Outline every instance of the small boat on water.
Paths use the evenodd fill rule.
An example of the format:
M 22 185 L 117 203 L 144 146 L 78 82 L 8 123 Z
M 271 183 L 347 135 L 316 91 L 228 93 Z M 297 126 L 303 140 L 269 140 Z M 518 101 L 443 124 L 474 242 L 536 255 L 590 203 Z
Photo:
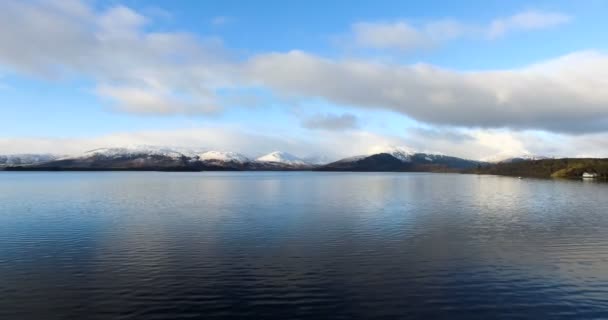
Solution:
M 585 179 L 594 179 L 598 177 L 598 174 L 596 173 L 585 172 L 582 174 L 582 178 Z

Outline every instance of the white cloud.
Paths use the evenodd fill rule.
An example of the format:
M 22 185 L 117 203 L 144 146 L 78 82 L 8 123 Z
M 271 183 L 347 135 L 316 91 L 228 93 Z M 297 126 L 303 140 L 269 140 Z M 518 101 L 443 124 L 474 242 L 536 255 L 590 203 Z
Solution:
M 465 35 L 470 32 L 467 26 L 456 21 L 450 20 L 440 20 L 416 26 L 406 21 L 384 22 L 365 22 L 355 23 L 352 27 L 352 31 L 353 35 L 352 40 L 357 46 L 376 49 L 393 49 L 406 50 L 432 47 L 442 42 L 454 39 Z
M 358 128 L 359 124 L 358 119 L 355 115 L 347 113 L 342 114 L 338 115 L 334 114 L 323 114 L 319 113 L 309 116 L 307 116 L 301 119 L 301 123 L 303 127 L 310 129 L 331 130 L 345 130 Z
M 304 136 L 285 133 L 278 135 L 273 133 L 245 131 L 236 127 L 226 125 L 176 130 L 143 131 L 115 133 L 102 136 L 85 138 L 0 138 L 0 154 L 35 153 L 78 154 L 87 150 L 105 147 L 127 147 L 137 145 L 152 145 L 205 150 L 209 149 L 241 152 L 251 157 L 256 157 L 275 150 L 281 150 L 304 157 L 322 154 L 332 160 L 355 155 L 368 154 L 382 146 L 405 146 L 421 152 L 436 152 L 471 159 L 486 159 L 500 155 L 504 157 L 530 154 L 554 157 L 608 157 L 608 133 L 589 134 L 573 136 L 532 131 L 515 132 L 510 130 L 460 129 L 410 129 L 402 136 L 383 135 L 363 130 L 339 131 L 314 131 Z
M 213 100 L 206 101 L 208 98 L 204 96 L 194 99 L 189 97 L 185 98 L 180 97 L 167 90 L 160 90 L 150 87 L 144 88 L 120 86 L 116 87 L 105 85 L 99 85 L 96 91 L 100 96 L 109 98 L 115 101 L 119 101 L 121 104 L 117 106 L 119 110 L 140 114 L 170 114 L 174 113 L 187 114 L 196 114 L 201 113 L 210 114 L 219 110 L 219 108 Z
M 124 6 L 117 6 L 99 12 L 79 1 L 47 1 L 25 2 L 8 0 L 0 3 L 0 63 L 10 70 L 40 77 L 53 79 L 74 76 L 85 76 L 97 82 L 100 87 L 96 92 L 114 101 L 116 106 L 130 112 L 159 113 L 201 113 L 216 112 L 217 105 L 210 107 L 216 99 L 215 90 L 231 81 L 230 70 L 233 63 L 226 59 L 230 56 L 224 49 L 221 41 L 214 39 L 200 39 L 195 35 L 179 32 L 155 32 L 147 30 L 149 19 Z
M 409 66 L 377 63 L 358 60 L 341 61 L 327 59 L 297 51 L 260 55 L 249 62 L 249 77 L 253 83 L 274 89 L 278 93 L 304 98 L 319 97 L 336 104 L 393 110 L 425 123 L 466 127 L 528 129 L 537 129 L 558 132 L 590 132 L 605 131 L 608 126 L 608 92 L 602 89 L 608 84 L 605 76 L 608 72 L 608 55 L 597 52 L 581 52 L 522 68 L 509 70 L 462 72 L 421 64 Z
M 565 14 L 554 12 L 526 11 L 511 16 L 509 17 L 496 19 L 492 21 L 487 31 L 488 37 L 493 38 L 502 36 L 510 32 L 517 31 L 545 29 L 567 23 L 573 18 Z
M 393 48 L 404 49 L 408 49 L 412 47 L 421 47 L 426 45 L 428 40 L 421 32 L 412 26 L 405 22 L 397 22 L 393 23 L 358 23 L 353 26 L 354 38 L 357 45 L 364 47 L 368 47 L 380 49 Z
M 90 78 L 95 84 L 97 94 L 110 100 L 116 109 L 140 114 L 207 114 L 219 112 L 225 102 L 239 97 L 218 97 L 219 90 L 261 87 L 276 96 L 297 99 L 321 98 L 338 105 L 391 110 L 428 124 L 480 128 L 536 129 L 557 132 L 600 132 L 608 129 L 608 93 L 605 89 L 608 84 L 608 55 L 596 52 L 581 52 L 521 68 L 491 71 L 457 71 L 424 64 L 406 65 L 355 60 L 333 60 L 298 51 L 263 54 L 241 60 L 233 60 L 219 39 L 202 39 L 192 34 L 180 32 L 155 32 L 148 28 L 149 19 L 126 7 L 118 6 L 100 12 L 82 2 L 53 0 L 31 2 L 6 0 L 0 3 L 0 65 L 12 71 L 51 79 L 74 76 Z M 423 37 L 440 40 L 462 36 L 470 32 L 469 27 L 455 21 L 445 20 L 429 23 L 413 31 L 410 25 L 400 23 L 384 25 L 358 25 L 364 42 L 379 46 L 407 46 L 422 39 L 415 33 L 423 31 Z M 565 16 L 529 12 L 498 20 L 497 33 L 554 26 L 567 20 Z M 376 34 L 390 33 L 376 39 Z M 398 44 L 403 37 L 408 43 Z
M 571 17 L 562 13 L 535 11 L 524 11 L 508 17 L 494 19 L 488 25 L 479 25 L 457 21 L 452 19 L 446 19 L 414 24 L 406 20 L 401 20 L 389 22 L 361 22 L 351 25 L 351 42 L 360 47 L 376 49 L 390 49 L 407 50 L 432 47 L 457 38 L 483 38 L 494 39 L 512 32 L 538 30 L 554 27 L 569 22 Z
M 103 30 L 103 36 L 112 36 L 119 37 L 126 33 L 130 36 L 137 33 L 139 29 L 147 23 L 147 19 L 143 16 L 124 6 L 117 6 L 111 8 L 102 14 L 97 18 L 100 29 Z
M 76 154 L 92 149 L 106 147 L 125 147 L 137 145 L 151 145 L 188 148 L 205 150 L 209 149 L 241 152 L 252 157 L 256 157 L 278 149 L 301 156 L 324 155 L 332 159 L 336 159 L 356 154 L 368 153 L 376 145 L 399 145 L 405 143 L 401 137 L 384 136 L 364 131 L 341 132 L 333 131 L 324 131 L 312 132 L 307 136 L 291 135 L 285 132 L 279 135 L 248 131 L 227 125 L 175 130 L 144 131 L 115 133 L 102 136 L 85 138 L 0 138 L 0 154 L 36 153 Z
M 410 146 L 417 150 L 420 150 L 432 153 L 437 151 L 444 154 L 473 159 L 482 159 L 491 157 L 498 154 L 505 155 L 505 158 L 509 156 L 518 156 L 524 154 L 529 153 L 526 143 L 530 137 L 535 137 L 536 133 L 516 133 L 508 130 L 458 129 L 411 128 L 407 130 L 406 137 L 410 142 Z

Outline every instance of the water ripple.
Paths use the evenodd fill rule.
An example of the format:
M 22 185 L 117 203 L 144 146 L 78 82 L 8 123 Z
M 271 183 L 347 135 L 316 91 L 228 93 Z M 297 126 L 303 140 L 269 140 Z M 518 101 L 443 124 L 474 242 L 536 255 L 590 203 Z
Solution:
M 608 318 L 608 185 L 566 181 L 524 180 L 498 177 L 444 174 L 350 173 L 0 173 L 0 319 L 199 319 L 203 318 L 328 319 L 385 319 L 422 318 L 445 319 L 597 319 Z

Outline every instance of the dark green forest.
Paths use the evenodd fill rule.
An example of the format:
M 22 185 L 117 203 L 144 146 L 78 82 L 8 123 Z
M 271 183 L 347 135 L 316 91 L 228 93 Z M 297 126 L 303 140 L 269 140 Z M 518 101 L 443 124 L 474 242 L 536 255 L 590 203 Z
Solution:
M 582 174 L 585 172 L 598 174 L 598 178 L 604 179 L 608 178 L 608 159 L 593 159 L 571 158 L 565 158 L 563 159 L 548 159 L 523 161 L 508 163 L 486 164 L 481 164 L 469 172 L 481 174 L 490 174 L 527 177 L 551 178 L 581 178 Z

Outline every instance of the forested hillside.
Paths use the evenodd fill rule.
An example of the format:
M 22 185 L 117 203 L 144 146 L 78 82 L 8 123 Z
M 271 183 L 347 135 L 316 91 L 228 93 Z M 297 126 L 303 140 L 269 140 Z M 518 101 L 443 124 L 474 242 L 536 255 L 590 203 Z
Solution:
M 536 177 L 575 178 L 580 178 L 584 172 L 593 173 L 598 174 L 598 178 L 608 178 L 608 159 L 591 159 L 565 158 L 563 159 L 551 159 L 535 160 L 515 162 L 480 165 L 475 169 L 470 171 L 471 172 L 482 174 L 490 174 L 529 177 Z

